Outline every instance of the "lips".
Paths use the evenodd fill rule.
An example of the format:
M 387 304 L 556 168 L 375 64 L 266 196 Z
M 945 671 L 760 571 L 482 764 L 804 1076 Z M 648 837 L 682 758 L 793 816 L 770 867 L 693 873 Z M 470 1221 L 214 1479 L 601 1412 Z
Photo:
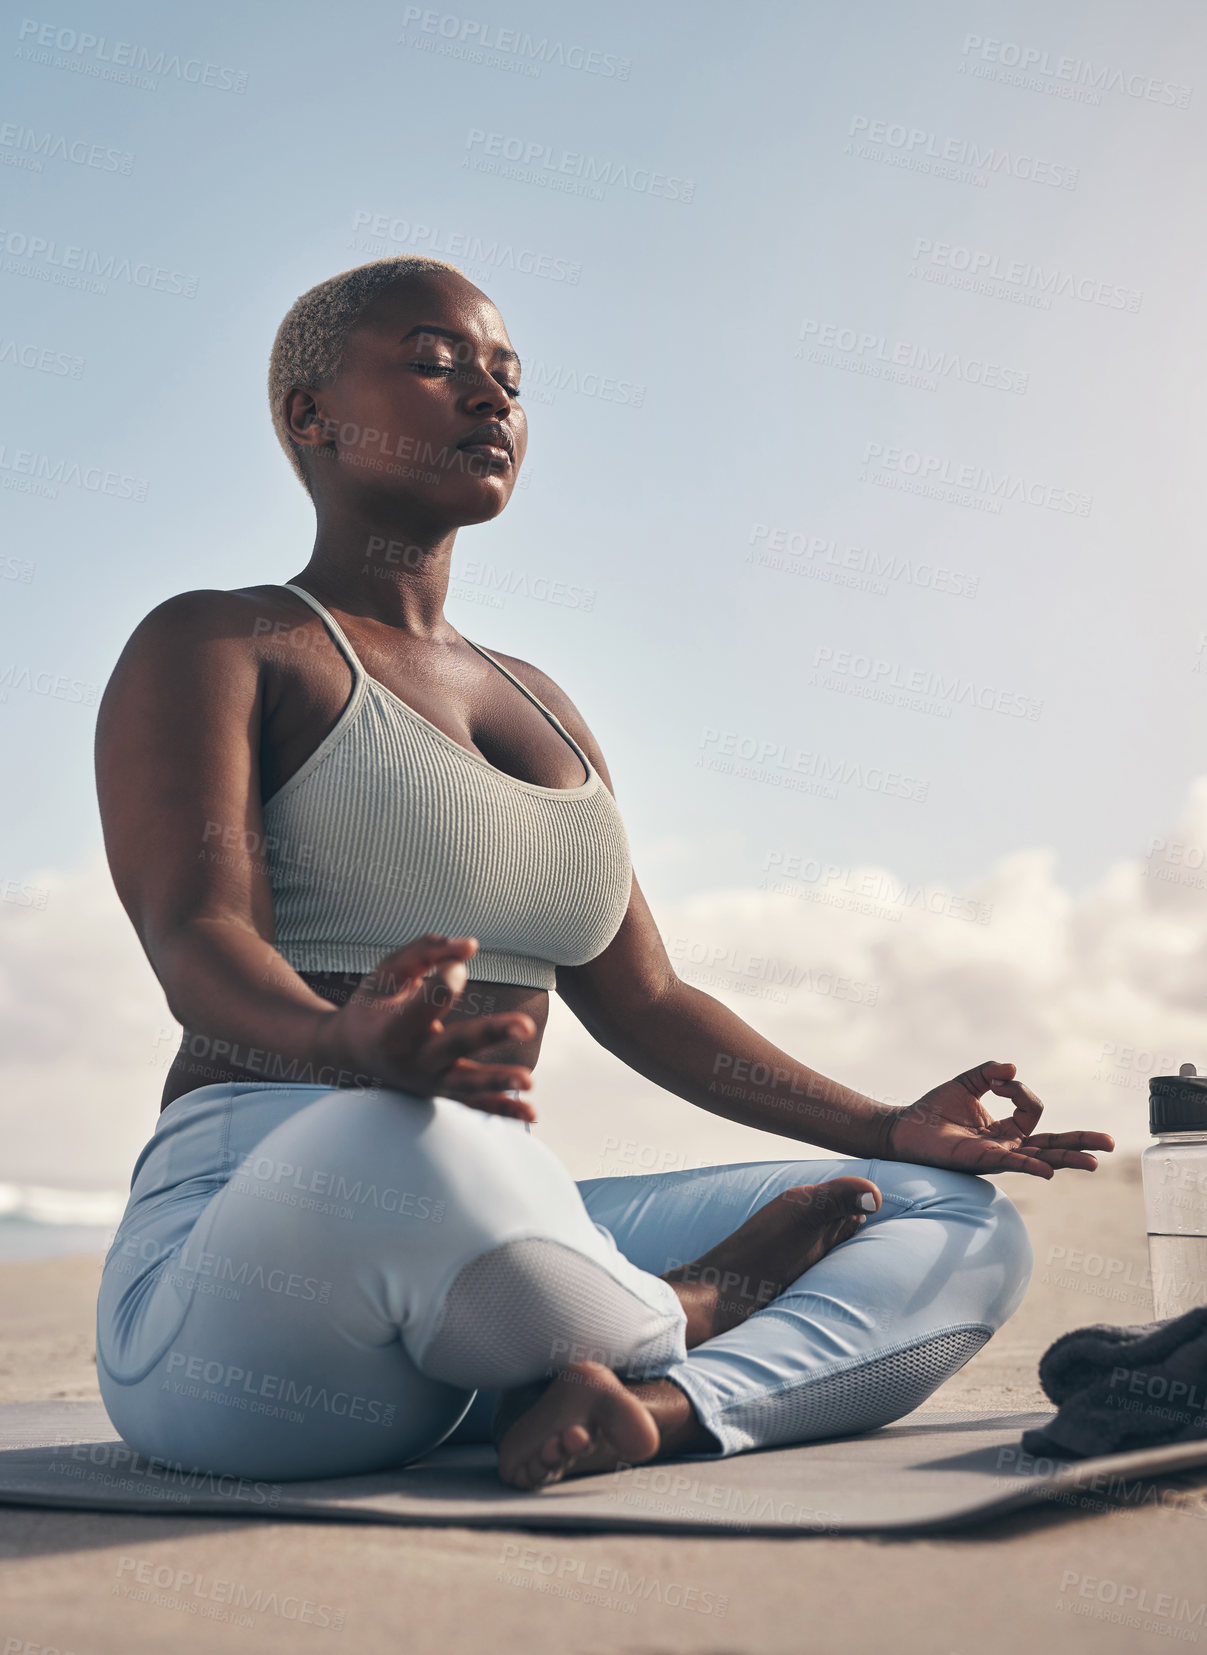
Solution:
M 491 449 L 502 450 L 513 465 L 515 456 L 514 442 L 510 432 L 500 424 L 495 422 L 489 422 L 473 430 L 467 437 L 457 444 L 458 449 Z

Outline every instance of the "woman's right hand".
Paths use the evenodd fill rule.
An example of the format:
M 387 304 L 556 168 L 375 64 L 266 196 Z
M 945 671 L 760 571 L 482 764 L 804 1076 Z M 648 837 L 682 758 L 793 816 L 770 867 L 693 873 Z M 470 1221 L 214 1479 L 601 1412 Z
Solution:
M 532 1083 L 532 1070 L 525 1066 L 473 1061 L 469 1054 L 511 1039 L 530 1039 L 538 1032 L 533 1019 L 522 1012 L 459 1019 L 447 1030 L 440 1015 L 461 993 L 467 978 L 465 962 L 477 949 L 476 938 L 427 934 L 387 956 L 375 970 L 365 975 L 347 1002 L 320 1020 L 318 1043 L 323 1060 L 358 1071 L 368 1071 L 373 1083 L 423 1096 L 446 1096 L 486 1112 L 534 1122 L 536 1114 L 529 1101 L 508 1096 L 507 1089 L 528 1089 Z M 445 992 L 431 992 L 440 983 Z

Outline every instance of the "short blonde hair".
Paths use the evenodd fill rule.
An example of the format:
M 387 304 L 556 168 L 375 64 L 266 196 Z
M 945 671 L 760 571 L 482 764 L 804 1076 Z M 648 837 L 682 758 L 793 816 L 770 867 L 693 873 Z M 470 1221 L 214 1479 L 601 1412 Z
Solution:
M 346 270 L 316 285 L 297 298 L 279 326 L 271 352 L 268 377 L 268 392 L 274 428 L 291 466 L 308 494 L 312 493 L 298 446 L 289 435 L 283 409 L 284 396 L 295 386 L 314 391 L 331 382 L 339 371 L 350 332 L 368 303 L 382 290 L 408 276 L 440 271 L 463 273 L 447 261 L 419 255 L 400 255 L 380 259 Z

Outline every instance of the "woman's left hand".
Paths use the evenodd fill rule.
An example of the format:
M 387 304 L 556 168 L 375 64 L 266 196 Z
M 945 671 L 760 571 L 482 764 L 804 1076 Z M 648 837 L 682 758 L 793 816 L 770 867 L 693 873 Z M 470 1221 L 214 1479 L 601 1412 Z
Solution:
M 893 1118 L 888 1136 L 890 1158 L 981 1174 L 1017 1171 L 1050 1180 L 1061 1167 L 1094 1171 L 1098 1163 L 1091 1150 L 1113 1151 L 1115 1141 L 1105 1133 L 1086 1131 L 1034 1134 L 1044 1105 L 1031 1090 L 1015 1078 L 1016 1066 L 1011 1063 L 988 1061 L 933 1089 Z M 996 1121 L 980 1101 L 986 1091 L 1014 1105 L 1012 1116 Z

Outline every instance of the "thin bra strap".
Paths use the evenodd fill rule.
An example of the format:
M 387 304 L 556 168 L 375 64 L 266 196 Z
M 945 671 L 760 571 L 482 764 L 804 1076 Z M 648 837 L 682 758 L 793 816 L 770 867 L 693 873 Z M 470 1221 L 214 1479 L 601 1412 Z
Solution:
M 492 654 L 466 637 L 466 642 L 490 662 L 520 690 L 546 717 L 549 721 L 563 736 L 584 763 L 589 778 L 592 772 L 590 760 L 579 744 L 553 712 L 515 675 L 511 672 Z
M 283 583 L 285 588 L 297 594 L 315 611 L 326 626 L 350 667 L 356 682 L 367 676 L 364 668 L 343 631 L 331 615 L 312 594 L 294 583 Z

